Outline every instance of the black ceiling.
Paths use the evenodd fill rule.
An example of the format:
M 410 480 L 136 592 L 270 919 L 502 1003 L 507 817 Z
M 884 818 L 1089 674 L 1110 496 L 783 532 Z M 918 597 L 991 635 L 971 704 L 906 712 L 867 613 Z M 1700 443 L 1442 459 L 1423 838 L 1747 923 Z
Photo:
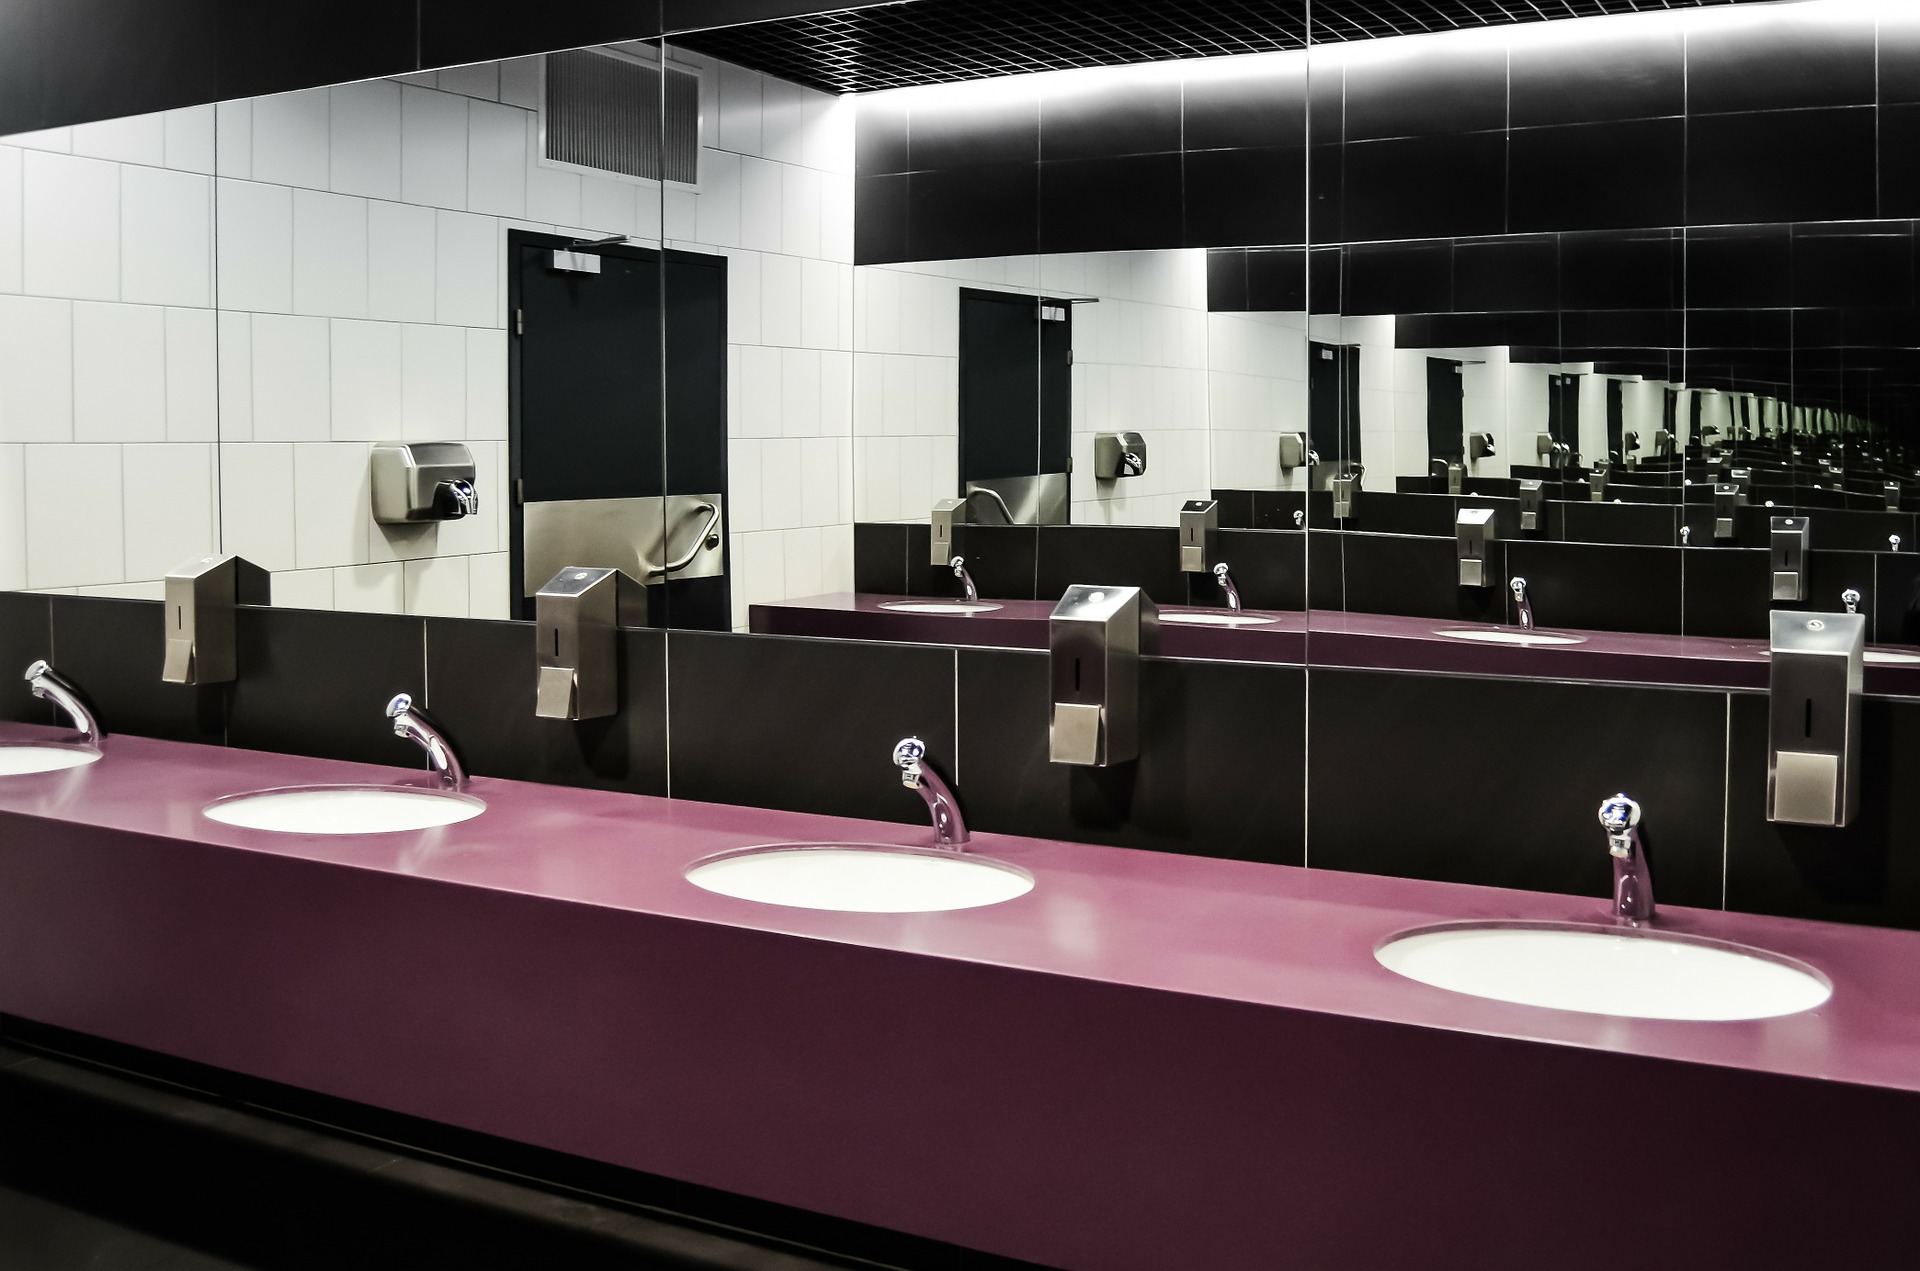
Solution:
M 1336 42 L 1539 21 L 1756 2 L 1752 0 L 1075 0 L 1069 3 L 1036 3 L 1032 0 L 915 0 L 722 28 L 670 37 L 674 43 L 789 80 L 833 92 L 864 92 L 1023 73 L 1298 49 L 1312 42 Z

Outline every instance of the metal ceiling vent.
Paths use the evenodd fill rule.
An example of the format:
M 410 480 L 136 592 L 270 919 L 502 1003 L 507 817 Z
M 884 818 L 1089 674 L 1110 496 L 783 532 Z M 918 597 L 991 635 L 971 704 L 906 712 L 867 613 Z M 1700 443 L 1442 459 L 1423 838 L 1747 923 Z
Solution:
M 549 164 L 635 178 L 698 184 L 699 99 L 697 74 L 668 65 L 663 86 L 658 66 L 611 50 L 573 50 L 546 55 L 542 124 L 542 155 Z

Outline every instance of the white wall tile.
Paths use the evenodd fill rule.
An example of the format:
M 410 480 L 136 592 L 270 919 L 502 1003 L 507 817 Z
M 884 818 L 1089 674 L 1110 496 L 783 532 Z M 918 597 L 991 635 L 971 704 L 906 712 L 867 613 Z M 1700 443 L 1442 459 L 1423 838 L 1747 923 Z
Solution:
M 441 91 L 489 101 L 498 101 L 500 93 L 499 63 L 495 62 L 483 62 L 439 69 L 437 79 L 437 86 Z
M 499 100 L 503 103 L 536 111 L 541 105 L 542 59 L 536 55 L 506 60 L 499 63 Z
M 26 587 L 25 445 L 21 444 L 0 444 L 0 590 L 20 590 Z
M 465 437 L 466 347 L 465 332 L 457 328 L 407 323 L 403 328 L 402 357 L 402 435 L 409 440 L 451 440 Z
M 526 144 L 529 157 L 526 169 L 526 216 L 530 219 L 569 226 L 582 224 L 582 177 L 574 172 L 544 166 L 533 160 L 538 148 L 537 119 L 531 112 L 517 112 L 527 132 Z
M 368 203 L 360 198 L 297 189 L 293 195 L 293 303 L 295 312 L 318 316 L 365 317 L 367 310 L 368 282 Z
M 252 180 L 324 190 L 329 182 L 329 89 L 316 88 L 252 99 Z
M 366 563 L 368 548 L 368 527 L 371 516 L 370 444 L 362 442 L 319 442 L 294 445 L 295 554 L 297 567 L 305 569 Z
M 502 253 L 499 223 L 488 217 L 441 211 L 436 217 L 436 295 L 435 320 L 446 325 L 497 326 Z
M 35 588 L 111 583 L 124 581 L 124 559 L 121 448 L 116 445 L 49 444 L 25 446 L 27 550 L 27 586 Z M 75 515 L 75 509 L 86 509 L 86 515 Z
M 0 442 L 60 442 L 72 439 L 72 393 L 73 368 L 71 302 L 0 295 Z
M 455 209 L 467 207 L 468 135 L 468 101 L 462 97 L 404 85 L 401 90 L 402 150 L 402 175 L 401 200 L 410 204 Z
M 726 247 L 741 246 L 741 203 L 742 159 L 733 153 L 704 147 L 700 153 L 700 189 L 697 213 L 697 238 L 703 244 Z
M 212 104 L 172 110 L 164 113 L 164 162 L 168 168 L 211 176 L 217 168 L 217 109 Z
M 423 616 L 467 617 L 470 600 L 470 579 L 467 556 L 419 558 L 405 562 L 405 613 Z
M 120 183 L 118 166 L 106 161 L 31 152 L 24 157 L 24 290 L 30 294 L 88 299 L 117 299 L 119 294 Z
M 216 183 L 217 290 L 221 309 L 288 313 L 293 303 L 293 192 L 283 187 L 222 179 Z
M 820 254 L 826 259 L 848 264 L 853 262 L 855 214 L 853 177 L 830 174 L 821 178 L 820 227 Z
M 330 610 L 334 608 L 334 570 L 328 569 L 282 571 L 271 578 L 271 597 L 275 608 L 313 610 Z
M 239 179 L 252 179 L 252 98 L 218 103 L 215 108 L 215 158 L 217 175 Z
M 781 166 L 773 162 L 749 157 L 739 159 L 740 220 L 739 241 L 741 246 L 760 251 L 776 252 L 782 249 L 783 233 L 781 219 L 785 207 Z
M 799 439 L 781 439 L 762 442 L 763 484 L 762 525 L 769 530 L 797 528 L 804 523 L 804 493 L 802 488 L 803 442 Z
M 215 523 L 216 480 L 215 447 L 212 443 L 129 445 L 121 450 L 124 472 L 125 580 L 157 580 L 185 561 L 214 552 L 217 546 Z
M 470 585 L 469 616 L 478 619 L 508 620 L 513 616 L 510 568 L 510 554 L 502 552 L 468 556 Z
M 789 165 L 803 164 L 806 160 L 805 139 L 808 99 L 819 95 L 799 85 L 774 77 L 762 77 L 762 142 L 759 153 L 770 159 Z
M 467 207 L 472 211 L 507 217 L 524 217 L 527 213 L 527 111 L 482 101 L 469 102 L 468 175 Z
M 764 255 L 761 264 L 761 340 L 764 344 L 797 347 L 802 344 L 801 302 L 802 262 L 792 256 Z
M 820 432 L 820 363 L 818 354 L 809 350 L 782 349 L 781 356 L 780 434 L 787 436 L 814 436 Z
M 165 164 L 165 121 L 161 114 L 146 114 L 77 125 L 72 130 L 71 153 L 124 163 L 158 166 Z
M 252 325 L 253 420 L 251 434 L 256 442 L 327 440 L 330 435 L 329 323 L 325 318 L 257 314 Z
M 121 169 L 121 299 L 131 302 L 202 307 L 212 304 L 213 263 L 212 180 L 204 175 L 130 166 Z
M 404 611 L 405 576 L 403 564 L 396 562 L 335 569 L 334 574 L 334 607 L 340 610 L 362 612 L 399 613 Z
M 632 183 L 584 175 L 581 179 L 581 203 L 579 219 L 584 227 L 603 234 L 635 234 L 638 230 L 637 200 L 643 192 Z M 654 193 L 647 191 L 645 197 L 652 198 Z
M 331 437 L 336 441 L 372 441 L 401 439 L 404 435 L 402 408 L 402 327 L 395 323 L 336 320 L 330 326 Z
M 401 197 L 401 87 L 388 81 L 375 80 L 337 86 L 330 89 L 330 187 L 334 192 L 390 200 Z
M 435 314 L 436 213 L 432 209 L 376 200 L 368 204 L 368 317 L 390 321 L 433 321 Z
M 782 390 L 783 380 L 782 351 L 776 347 L 758 346 L 739 346 L 733 352 L 741 370 L 741 386 L 734 432 L 742 437 L 779 437 L 782 433 Z
M 218 386 L 218 352 L 215 313 L 209 309 L 177 309 L 167 309 L 165 318 L 166 364 L 166 437 L 171 442 L 217 441 L 219 433 Z
M 0 293 L 19 292 L 23 284 L 23 166 L 24 152 L 16 148 L 0 146 Z
M 13 134 L 0 139 L 9 145 L 57 153 L 72 153 L 72 127 L 59 127 L 50 129 Z
M 788 166 L 782 172 L 781 250 L 788 254 L 818 258 L 821 253 L 821 177 L 819 173 L 803 168 Z
M 252 385 L 252 315 L 243 312 L 221 311 L 216 314 L 217 324 L 218 431 L 222 441 L 251 441 L 253 421 Z
M 762 153 L 763 75 L 725 62 L 719 65 L 719 101 L 720 109 L 717 146 L 740 154 L 757 155 Z
M 839 519 L 841 460 L 844 442 L 837 438 L 809 438 L 802 441 L 801 464 L 797 475 L 801 497 L 801 523 L 814 526 L 830 524 Z
M 854 591 L 853 524 L 845 523 L 821 528 L 821 592 L 826 593 Z
M 220 452 L 221 550 L 239 554 L 273 572 L 296 567 L 292 444 L 288 443 L 249 442 L 229 443 L 222 441 Z
M 784 535 L 776 531 L 733 535 L 730 542 L 734 627 L 739 630 L 745 629 L 749 604 L 785 598 Z
M 470 329 L 466 333 L 466 435 L 469 439 L 506 441 L 509 430 L 508 407 L 508 337 L 505 331 Z
M 662 235 L 670 240 L 696 241 L 698 231 L 697 196 L 692 190 L 670 185 L 661 191 Z
M 158 442 L 166 440 L 166 388 L 165 311 L 158 307 L 77 301 L 73 310 L 74 384 L 74 440 L 81 442 Z
M 806 259 L 799 262 L 802 273 L 802 302 L 800 343 L 811 348 L 829 348 L 843 343 L 840 318 L 843 311 L 851 312 L 850 281 L 851 271 L 846 267 L 815 259 Z M 846 334 L 850 341 L 850 329 Z
M 756 252 L 728 252 L 728 339 L 733 344 L 756 344 L 760 342 L 762 329 L 761 320 L 762 256 Z
M 819 529 L 810 527 L 787 532 L 783 536 L 783 598 L 796 598 L 817 595 L 822 593 L 822 555 Z

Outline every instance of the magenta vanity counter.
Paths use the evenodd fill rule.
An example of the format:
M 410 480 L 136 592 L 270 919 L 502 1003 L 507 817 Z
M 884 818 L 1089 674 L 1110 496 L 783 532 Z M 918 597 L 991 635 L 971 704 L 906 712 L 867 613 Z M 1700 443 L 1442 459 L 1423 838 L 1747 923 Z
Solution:
M 1920 1186 L 1920 934 L 1669 908 L 1663 926 L 1755 945 L 1811 963 L 1833 980 L 1833 998 L 1810 1013 L 1736 1024 L 1640 1021 L 1527 1008 L 1448 993 L 1391 975 L 1371 955 L 1384 936 L 1435 921 L 1477 918 L 1605 919 L 1606 902 L 977 834 L 972 849 L 1028 869 L 1035 890 L 1003 905 L 944 913 L 882 916 L 775 908 L 707 893 L 684 881 L 685 867 L 717 851 L 779 841 L 929 842 L 923 828 L 478 779 L 485 815 L 436 830 L 347 838 L 271 834 L 209 822 L 199 810 L 216 797 L 287 784 L 422 781 L 421 773 L 117 736 L 87 768 L 0 780 L 0 1012 L 348 1099 L 700 1184 L 1054 1266 L 1097 1269 L 1511 1267 L 1910 1266 L 1912 1197 Z M 3 725 L 0 739 L 54 738 L 55 730 Z

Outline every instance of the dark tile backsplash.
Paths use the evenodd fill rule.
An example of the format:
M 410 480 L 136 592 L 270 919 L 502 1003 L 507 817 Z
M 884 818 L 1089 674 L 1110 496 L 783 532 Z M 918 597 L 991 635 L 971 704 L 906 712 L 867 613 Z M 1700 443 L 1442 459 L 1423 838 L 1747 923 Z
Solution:
M 49 723 L 52 719 L 51 709 L 31 696 L 24 681 L 24 670 L 35 661 L 45 659 L 58 667 L 60 662 L 52 645 L 50 596 L 0 591 L 0 718 L 15 722 Z
M 237 680 L 229 687 L 228 744 L 244 748 L 410 767 L 425 767 L 420 748 L 395 736 L 384 709 L 394 695 L 405 691 L 421 704 L 426 702 L 425 620 L 406 616 L 243 607 L 237 615 Z
M 157 601 L 91 598 L 57 595 L 50 598 L 57 669 L 93 698 L 107 730 L 202 744 L 222 744 L 225 739 L 228 684 L 191 686 L 163 683 L 163 606 Z M 111 718 L 105 717 L 103 702 L 112 702 Z

